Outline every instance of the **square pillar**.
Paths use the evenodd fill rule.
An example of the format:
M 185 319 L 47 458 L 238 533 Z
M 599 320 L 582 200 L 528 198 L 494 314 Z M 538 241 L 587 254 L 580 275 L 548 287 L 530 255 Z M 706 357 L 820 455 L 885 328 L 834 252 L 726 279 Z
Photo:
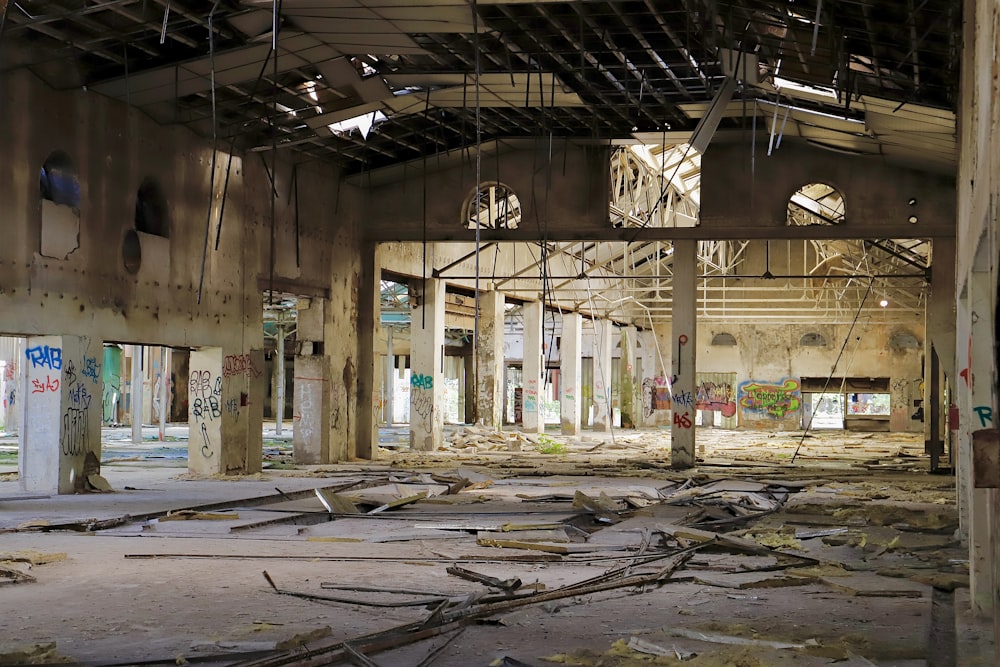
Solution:
M 86 489 L 84 462 L 90 452 L 100 460 L 101 442 L 101 369 L 103 354 L 101 341 L 79 336 L 41 336 L 27 338 L 22 366 L 23 384 L 19 392 L 22 410 L 19 455 L 20 484 L 25 493 L 68 494 Z
M 421 451 L 432 451 L 440 448 L 443 438 L 444 405 L 442 359 L 445 340 L 445 283 L 438 279 L 427 279 L 418 291 L 411 288 L 411 301 L 414 305 L 411 320 L 411 375 L 410 398 L 410 438 L 411 448 Z
M 538 300 L 524 303 L 522 310 L 524 323 L 522 372 L 523 388 L 523 405 L 522 409 L 523 431 L 531 433 L 544 433 L 544 417 L 542 411 L 543 372 L 544 354 L 542 346 L 543 305 Z
M 480 312 L 478 338 L 476 346 L 477 360 L 476 385 L 477 389 L 477 418 L 486 426 L 498 430 L 502 429 L 503 419 L 504 353 L 504 330 L 505 302 L 503 294 L 495 290 L 490 290 L 479 295 Z
M 188 466 L 191 473 L 200 475 L 253 473 L 261 470 L 263 387 L 263 351 L 225 355 L 221 347 L 193 349 L 189 359 L 189 429 Z
M 694 398 L 696 386 L 696 311 L 697 241 L 690 239 L 678 239 L 673 241 L 672 337 L 672 368 L 674 379 L 672 389 L 671 464 L 674 469 L 691 468 L 695 463 L 695 411 Z
M 967 532 L 970 568 L 970 597 L 974 612 L 984 616 L 994 613 L 994 590 L 997 584 L 996 562 L 993 558 L 992 544 L 1000 539 L 1000 535 L 993 532 L 991 525 L 991 496 L 997 494 L 995 489 L 975 488 L 973 481 L 972 432 L 996 427 L 993 387 L 995 382 L 993 309 L 994 285 L 989 271 L 973 271 L 970 275 L 967 319 L 972 322 L 969 337 L 962 345 L 965 356 L 958 359 L 959 375 L 955 392 L 960 401 L 967 403 L 969 408 L 960 414 L 960 430 L 957 474 L 960 514 L 964 524 L 962 532 Z
M 579 435 L 581 428 L 581 399 L 580 394 L 582 374 L 582 319 L 580 314 L 567 312 L 562 315 L 562 329 L 560 349 L 560 397 L 561 431 L 563 435 Z
M 610 432 L 613 427 L 613 416 L 611 412 L 611 391 L 612 379 L 611 375 L 612 361 L 612 340 L 615 327 L 611 322 L 604 320 L 593 320 L 595 336 L 593 351 L 593 400 L 594 404 L 593 427 L 594 432 Z
M 636 358 L 637 328 L 633 326 L 627 326 L 620 329 L 619 393 L 620 399 L 621 424 L 623 428 L 634 428 L 641 423 L 642 417 L 639 411 L 640 408 L 636 390 L 638 386 L 635 364 Z
M 330 364 L 326 355 L 296 355 L 294 361 L 293 424 L 293 459 L 296 463 L 311 464 L 330 463 L 330 385 L 329 376 Z

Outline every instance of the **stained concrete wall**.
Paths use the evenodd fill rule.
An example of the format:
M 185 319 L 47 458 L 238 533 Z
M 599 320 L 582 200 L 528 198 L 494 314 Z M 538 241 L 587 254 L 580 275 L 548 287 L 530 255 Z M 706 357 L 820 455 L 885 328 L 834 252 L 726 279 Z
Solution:
M 914 325 L 859 323 L 852 332 L 847 324 L 776 325 L 756 324 L 698 324 L 697 371 L 702 380 L 695 397 L 699 409 L 724 409 L 702 405 L 718 393 L 713 385 L 721 382 L 716 374 L 731 374 L 733 381 L 729 393 L 735 406 L 726 406 L 725 412 L 734 408 L 738 411 L 740 428 L 798 429 L 802 418 L 801 377 L 828 378 L 846 338 L 847 345 L 833 375 L 840 377 L 889 377 L 892 414 L 889 419 L 891 430 L 920 432 L 921 422 L 910 419 L 921 396 L 923 348 L 919 347 L 904 348 L 894 344 L 900 334 L 913 337 L 920 345 L 924 336 Z M 644 361 L 644 377 L 640 380 L 645 424 L 668 424 L 671 406 L 664 377 L 653 374 L 653 365 Z M 656 341 L 665 359 L 669 359 L 672 339 L 669 325 L 655 328 Z M 762 392 L 776 395 L 777 408 L 769 410 L 753 396 Z M 805 346 L 800 343 L 804 335 L 819 333 L 827 342 L 822 346 Z M 717 333 L 729 333 L 736 339 L 736 345 L 711 345 Z M 834 392 L 839 391 L 839 384 L 829 389 Z
M 998 249 L 1000 245 L 1000 225 L 995 204 L 1000 196 L 1000 82 L 995 55 L 1000 46 L 1000 8 L 997 4 L 965 0 L 962 11 L 964 24 L 959 125 L 960 162 L 957 182 L 956 299 L 959 305 L 956 320 L 957 347 L 954 362 L 958 377 L 953 391 L 959 407 L 958 455 L 958 485 L 963 537 L 968 543 L 971 569 L 970 594 L 973 611 L 994 616 L 994 640 L 1000 640 L 1000 590 L 998 568 L 1000 561 L 1000 488 L 973 488 L 972 469 L 976 465 L 972 453 L 972 434 L 977 430 L 997 426 L 994 416 L 998 408 L 996 335 L 997 331 Z
M 610 152 L 607 146 L 579 145 L 569 140 L 539 140 L 505 142 L 500 154 L 483 154 L 479 168 L 482 183 L 500 182 L 513 191 L 520 201 L 522 218 L 518 230 L 482 230 L 481 236 L 506 239 L 541 238 L 543 229 L 550 238 L 587 238 L 587 228 L 605 231 L 610 227 L 608 217 Z M 476 234 L 462 223 L 464 206 L 475 194 L 476 157 L 464 152 L 448 156 L 443 161 L 431 160 L 422 165 L 415 163 L 410 171 L 394 167 L 390 182 L 383 182 L 384 175 L 354 180 L 365 197 L 367 237 L 377 240 L 418 240 L 424 237 L 442 240 L 473 240 Z
M 281 158 L 276 165 L 277 206 L 272 226 L 269 178 L 263 162 L 258 155 L 234 156 L 219 239 L 216 232 L 228 156 L 219 152 L 212 191 L 212 147 L 180 126 L 160 126 L 123 104 L 89 92 L 55 92 L 23 70 L 2 75 L 3 107 L 14 111 L 0 127 L 0 226 L 5 234 L 0 250 L 0 333 L 26 335 L 74 333 L 105 341 L 138 342 L 192 348 L 219 347 L 225 355 L 245 355 L 263 347 L 262 291 L 268 287 L 299 294 L 321 295 L 334 303 L 323 331 L 335 377 L 347 386 L 341 391 L 344 412 L 354 411 L 356 372 L 350 369 L 358 349 L 356 298 L 362 259 L 354 213 L 358 207 L 353 190 L 334 187 L 340 175 L 333 167 L 313 162 L 295 166 Z M 42 208 L 38 175 L 45 159 L 57 149 L 67 153 L 76 167 L 80 193 L 78 236 L 64 232 L 48 239 L 72 250 L 64 259 L 42 256 Z M 141 237 L 143 261 L 136 275 L 125 269 L 122 243 L 134 224 L 137 188 L 146 177 L 154 177 L 162 187 L 169 210 L 169 239 Z M 343 418 L 336 427 L 344 453 L 350 448 L 351 428 Z M 244 388 L 225 400 L 257 395 Z M 198 297 L 204 255 L 204 272 L 200 303 Z
M 752 162 L 750 144 L 714 143 L 702 157 L 700 231 L 708 239 L 714 230 L 735 227 L 757 228 L 757 237 L 764 229 L 786 228 L 788 200 L 801 186 L 815 182 L 826 183 L 838 189 L 845 199 L 845 222 L 837 228 L 863 239 L 885 229 L 884 237 L 921 237 L 953 234 L 955 221 L 955 177 L 949 174 L 937 174 L 910 170 L 868 157 L 852 156 L 790 142 L 769 158 L 760 155 Z M 907 222 L 910 215 L 918 216 L 915 225 Z

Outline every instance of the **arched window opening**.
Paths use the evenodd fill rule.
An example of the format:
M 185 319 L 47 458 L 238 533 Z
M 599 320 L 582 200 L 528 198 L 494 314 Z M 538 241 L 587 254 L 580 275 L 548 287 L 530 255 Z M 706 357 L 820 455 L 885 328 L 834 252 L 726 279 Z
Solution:
M 733 346 L 737 345 L 736 337 L 729 333 L 717 333 L 713 335 L 711 343 L 712 346 Z
M 788 203 L 787 214 L 787 225 L 792 226 L 833 225 L 843 224 L 845 218 L 845 203 L 842 194 L 832 186 L 824 183 L 810 183 L 799 188 L 791 197 Z
M 50 201 L 58 205 L 67 206 L 74 209 L 80 209 L 80 186 L 76 170 L 72 160 L 64 151 L 56 150 L 47 157 L 40 170 L 39 181 L 40 195 L 41 199 Z
M 517 195 L 510 189 L 502 183 L 484 183 L 471 193 L 464 208 L 463 220 L 467 229 L 476 229 L 477 225 L 482 229 L 516 229 L 521 221 L 521 206 Z
M 137 231 L 159 236 L 165 238 L 169 238 L 170 228 L 169 211 L 166 197 L 158 181 L 148 176 L 142 182 L 136 194 L 134 225 Z
M 827 347 L 827 340 L 822 334 L 813 332 L 811 333 L 807 333 L 802 336 L 798 345 L 805 347 Z

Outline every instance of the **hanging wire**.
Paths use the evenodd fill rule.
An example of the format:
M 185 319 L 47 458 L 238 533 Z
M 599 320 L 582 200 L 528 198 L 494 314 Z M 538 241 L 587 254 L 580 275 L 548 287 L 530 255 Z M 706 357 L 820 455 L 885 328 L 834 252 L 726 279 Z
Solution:
M 197 297 L 197 304 L 201 304 L 202 298 L 213 207 L 215 194 L 215 177 L 217 157 L 218 124 L 217 120 L 215 68 L 214 27 L 214 14 L 219 4 L 219 0 L 215 0 L 208 17 L 210 72 L 212 123 L 212 157 L 210 167 L 209 200 L 207 211 L 203 250 Z
M 831 369 L 830 374 L 825 382 L 822 394 L 825 394 L 833 378 L 839 363 L 850 340 L 853 331 L 863 310 L 866 301 L 872 291 L 874 283 L 874 277 L 869 282 L 867 290 L 863 296 L 846 336 L 843 344 Z M 810 417 L 790 462 L 794 463 L 808 433 L 811 428 L 815 415 L 816 410 L 811 410 Z
M 476 191 L 475 195 L 476 207 L 475 244 L 475 277 L 474 332 L 472 344 L 474 386 L 478 388 L 480 373 L 478 349 L 479 345 L 480 319 L 480 267 L 481 227 L 478 207 L 480 198 L 482 159 L 481 151 L 482 135 L 481 101 L 480 94 L 481 64 L 479 30 L 478 0 L 471 0 L 474 40 L 475 90 L 476 156 Z M 484 417 L 477 412 L 477 421 Z

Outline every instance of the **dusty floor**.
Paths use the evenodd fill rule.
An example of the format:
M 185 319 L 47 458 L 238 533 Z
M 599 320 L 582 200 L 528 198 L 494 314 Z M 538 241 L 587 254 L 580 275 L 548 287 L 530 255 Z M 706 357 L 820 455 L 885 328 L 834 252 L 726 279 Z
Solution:
M 197 479 L 185 474 L 183 431 L 175 442 L 130 445 L 116 432 L 106 432 L 102 472 L 117 492 L 24 500 L 10 474 L 0 485 L 0 584 L 0 664 L 53 662 L 60 657 L 90 664 L 348 664 L 392 666 L 581 665 L 867 665 L 995 665 L 981 626 L 961 612 L 967 605 L 967 553 L 955 540 L 954 478 L 928 474 L 921 440 L 908 435 L 824 433 L 816 435 L 699 431 L 701 466 L 681 474 L 668 469 L 669 433 L 654 431 L 537 440 L 452 428 L 449 448 L 429 455 L 398 449 L 399 430 L 386 430 L 381 462 L 298 468 L 290 464 L 286 443 L 268 439 L 265 474 L 231 480 Z M 462 577 L 456 567 L 493 578 L 485 584 Z M 16 584 L 11 569 L 35 579 Z

